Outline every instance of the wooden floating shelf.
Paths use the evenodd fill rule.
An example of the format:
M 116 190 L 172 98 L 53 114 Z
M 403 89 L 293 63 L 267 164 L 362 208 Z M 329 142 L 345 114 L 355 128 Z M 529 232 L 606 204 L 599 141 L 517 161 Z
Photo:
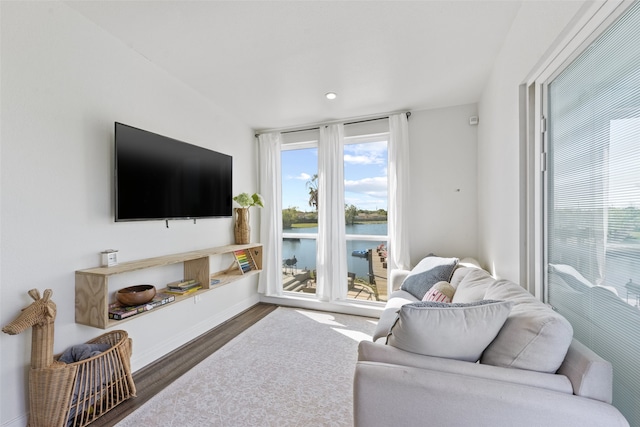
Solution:
M 106 329 L 140 317 L 197 295 L 234 282 L 242 278 L 259 273 L 262 268 L 262 244 L 247 244 L 245 245 L 229 245 L 127 262 L 110 267 L 98 267 L 80 270 L 75 272 L 75 319 L 77 323 L 102 329 Z M 187 295 L 176 295 L 175 301 L 168 304 L 157 307 L 150 311 L 141 313 L 122 320 L 115 320 L 109 319 L 108 306 L 111 301 L 108 280 L 110 276 L 151 268 L 171 265 L 179 263 L 184 263 L 184 278 L 192 278 L 202 283 L 202 289 Z M 210 257 L 231 254 L 240 250 L 245 251 L 252 259 L 256 268 L 244 273 L 237 268 L 236 262 L 226 270 L 214 273 L 210 273 Z M 220 282 L 211 285 L 211 279 L 216 279 Z M 162 292 L 164 288 L 157 291 Z

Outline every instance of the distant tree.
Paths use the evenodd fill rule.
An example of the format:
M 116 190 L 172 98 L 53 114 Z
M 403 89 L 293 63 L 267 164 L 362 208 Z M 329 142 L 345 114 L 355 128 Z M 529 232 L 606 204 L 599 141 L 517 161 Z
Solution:
M 314 174 L 307 182 L 306 185 L 309 191 L 309 206 L 313 207 L 316 211 L 318 208 L 318 174 Z
M 290 207 L 288 208 L 283 210 L 282 213 L 283 228 L 286 229 L 291 228 L 292 225 L 298 217 L 298 212 L 297 207 Z
M 356 218 L 358 213 L 358 210 L 356 206 L 352 204 L 350 204 L 345 206 L 345 220 L 346 224 L 354 224 Z

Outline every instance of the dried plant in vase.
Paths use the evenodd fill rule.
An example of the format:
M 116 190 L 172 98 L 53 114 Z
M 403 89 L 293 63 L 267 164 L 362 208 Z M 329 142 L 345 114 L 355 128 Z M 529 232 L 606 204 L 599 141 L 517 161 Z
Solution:
M 249 209 L 252 206 L 264 207 L 262 196 L 256 192 L 251 196 L 247 193 L 242 193 L 232 198 L 241 208 L 235 208 L 236 218 L 234 229 L 235 243 L 238 244 L 246 244 L 250 243 Z

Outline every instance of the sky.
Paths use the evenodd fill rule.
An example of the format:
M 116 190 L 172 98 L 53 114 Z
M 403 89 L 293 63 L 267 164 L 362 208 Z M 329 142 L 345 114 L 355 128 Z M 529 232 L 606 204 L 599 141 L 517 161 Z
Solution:
M 387 140 L 382 141 L 352 144 L 345 144 L 344 155 L 345 204 L 354 204 L 358 209 L 371 210 L 383 209 L 387 211 Z M 317 171 L 318 157 L 317 148 L 307 148 L 294 150 L 282 151 L 282 198 L 283 208 L 295 207 L 302 211 L 313 211 L 314 209 L 308 205 L 309 195 L 307 183 Z

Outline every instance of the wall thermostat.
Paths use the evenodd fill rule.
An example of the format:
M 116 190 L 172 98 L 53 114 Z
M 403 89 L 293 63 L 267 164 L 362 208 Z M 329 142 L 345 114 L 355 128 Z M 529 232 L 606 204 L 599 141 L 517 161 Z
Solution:
M 471 116 L 469 119 L 469 125 L 477 125 L 479 121 L 478 116 Z

